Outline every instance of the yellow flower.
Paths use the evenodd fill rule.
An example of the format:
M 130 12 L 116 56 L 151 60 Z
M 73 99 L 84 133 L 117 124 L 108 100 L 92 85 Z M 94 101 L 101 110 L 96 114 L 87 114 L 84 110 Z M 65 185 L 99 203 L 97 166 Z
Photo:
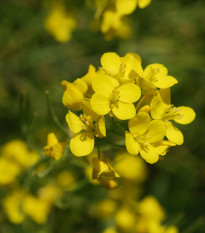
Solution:
M 48 17 L 45 22 L 45 27 L 50 34 L 54 36 L 54 38 L 60 42 L 64 43 L 70 40 L 72 31 L 75 29 L 76 25 L 76 20 L 71 16 L 67 15 L 67 14 L 63 8 L 62 6 L 55 6 Z
M 47 139 L 47 144 L 44 148 L 43 150 L 46 155 L 55 159 L 55 160 L 59 160 L 62 156 L 63 154 L 67 143 L 65 142 L 59 142 L 55 134 L 53 133 L 49 133 Z
M 178 107 L 174 107 L 174 106 L 170 104 L 170 93 L 169 89 L 165 89 L 161 95 L 161 92 L 157 92 L 155 96 L 153 98 L 150 104 L 151 108 L 151 115 L 153 119 L 159 119 L 165 121 L 166 125 L 166 136 L 170 141 L 179 145 L 183 144 L 184 140 L 182 132 L 172 124 L 169 120 L 173 120 L 178 123 L 181 124 L 188 124 L 192 122 L 195 118 L 195 112 L 191 108 L 183 106 Z
M 114 213 L 117 207 L 117 203 L 114 201 L 110 199 L 105 199 L 100 201 L 96 204 L 95 204 L 91 210 L 92 210 L 92 214 L 96 217 L 102 219 L 107 219 L 111 217 Z
M 70 141 L 70 149 L 73 154 L 77 156 L 84 156 L 89 154 L 93 151 L 94 147 L 94 137 L 104 137 L 106 136 L 106 132 L 105 123 L 104 117 L 97 116 L 90 108 L 89 105 L 85 105 L 86 107 L 84 108 L 85 114 L 79 117 L 70 111 L 68 112 L 66 116 L 66 120 L 71 131 L 75 134 L 73 138 Z
M 81 80 L 82 81 L 81 84 L 82 84 L 81 86 L 82 88 L 81 88 L 75 83 L 71 83 L 64 80 L 64 81 L 61 82 L 61 84 L 64 90 L 64 92 L 62 100 L 63 104 L 68 108 L 72 110 L 81 110 L 82 108 L 82 102 L 84 98 L 83 92 L 82 92 L 83 87 L 86 88 L 87 88 L 87 86 L 85 82 Z M 80 83 L 78 82 L 77 82 L 78 84 Z
M 167 68 L 160 64 L 151 64 L 146 67 L 144 71 L 144 80 L 145 80 L 151 85 L 156 88 L 168 88 L 179 82 L 173 77 L 168 75 L 168 71 Z
M 92 160 L 93 169 L 92 178 L 94 179 L 98 179 L 102 185 L 103 185 L 106 187 L 111 189 L 116 187 L 118 185 L 116 181 L 113 179 L 121 177 L 119 175 L 113 168 L 110 164 L 109 161 L 109 159 L 99 159 L 95 157 Z
M 0 160 L 0 185 L 6 185 L 11 183 L 15 180 L 17 176 L 21 171 L 21 169 L 18 164 L 15 163 L 3 157 L 1 157 Z
M 138 4 L 139 8 L 143 9 L 144 8 L 148 6 L 151 2 L 151 0 L 138 0 Z
M 49 202 L 47 202 L 43 199 L 41 199 L 37 197 L 35 197 L 29 194 L 25 195 L 22 205 L 23 210 L 26 215 L 30 216 L 32 220 L 33 220 L 39 224 L 44 224 L 47 220 L 47 218 L 50 212 L 51 208 L 51 206 Z
M 60 189 L 67 191 L 72 189 L 76 184 L 76 179 L 75 175 L 70 171 L 66 170 L 61 172 L 55 177 L 55 179 L 57 184 Z
M 24 194 L 21 190 L 17 190 L 11 193 L 3 199 L 3 207 L 8 218 L 11 222 L 15 224 L 19 224 L 23 222 L 25 217 L 22 209 L 21 208 L 21 204 L 23 200 L 23 194 Z
M 155 198 L 156 197 L 150 196 L 146 196 L 138 205 L 138 211 L 141 217 L 145 218 L 147 220 L 154 220 L 160 222 L 165 219 L 165 212 L 161 205 L 158 202 Z
M 134 182 L 139 183 L 143 182 L 146 179 L 147 175 L 147 168 L 145 162 L 139 157 L 131 156 L 126 152 L 122 152 L 118 154 L 117 155 L 115 162 L 116 161 L 114 168 L 123 178 L 134 181 Z
M 110 227 L 106 228 L 103 232 L 104 233 L 118 233 L 114 227 Z
M 130 119 L 134 117 L 136 113 L 135 107 L 133 103 L 137 101 L 140 97 L 141 96 L 141 92 L 140 88 L 136 85 L 132 83 L 122 84 L 124 85 L 119 85 L 119 82 L 115 79 L 110 76 L 100 73 L 95 76 L 95 77 L 92 82 L 92 86 L 95 93 L 92 97 L 90 103 L 92 108 L 97 114 L 101 115 L 105 115 L 111 112 L 116 117 L 121 120 L 125 120 Z M 111 71 L 115 72 L 115 70 Z
M 119 210 L 118 211 L 115 216 L 115 220 L 117 227 L 123 231 L 124 232 L 131 232 L 134 227 L 136 223 L 136 217 L 134 213 L 132 212 L 127 208 L 122 208 Z
M 2 156 L 3 156 L 12 162 L 18 164 L 21 168 L 25 169 L 32 165 L 36 163 L 39 158 L 39 156 L 36 152 L 32 151 L 29 151 L 26 144 L 23 141 L 19 140 L 12 140 L 4 145 L 2 149 Z
M 158 161 L 160 152 L 158 147 L 160 146 L 156 143 L 160 143 L 163 139 L 165 135 L 166 131 L 166 127 L 164 122 L 160 120 L 151 120 L 150 115 L 145 112 L 139 112 L 135 117 L 129 121 L 129 128 L 130 132 L 126 132 L 126 147 L 128 152 L 133 155 L 137 155 L 139 152 L 143 159 L 144 159 L 149 163 L 154 163 Z

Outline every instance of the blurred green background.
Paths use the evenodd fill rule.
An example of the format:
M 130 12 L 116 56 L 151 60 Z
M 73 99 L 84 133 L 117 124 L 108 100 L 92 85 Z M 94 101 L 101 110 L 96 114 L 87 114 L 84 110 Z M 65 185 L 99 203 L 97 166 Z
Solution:
M 172 148 L 163 160 L 154 165 L 149 165 L 150 175 L 145 187 L 145 194 L 154 194 L 165 208 L 169 217 L 181 216 L 177 224 L 181 232 L 188 233 L 194 232 L 205 233 L 205 227 L 205 185 L 205 91 L 205 29 L 204 25 L 205 19 L 205 1 L 201 0 L 153 0 L 150 6 L 142 10 L 138 9 L 129 17 L 133 31 L 132 38 L 126 40 L 115 38 L 107 42 L 101 33 L 89 31 L 89 23 L 93 19 L 95 11 L 87 6 L 83 0 L 73 1 L 67 1 L 67 6 L 71 8 L 77 17 L 78 24 L 77 29 L 73 32 L 71 41 L 62 44 L 56 41 L 44 28 L 44 21 L 48 13 L 47 2 L 35 0 L 0 0 L 0 131 L 1 135 L 0 140 L 1 145 L 11 139 L 20 138 L 26 141 L 30 145 L 40 149 L 45 145 L 48 132 L 53 131 L 59 132 L 49 114 L 44 91 L 48 90 L 54 110 L 62 124 L 66 127 L 65 116 L 67 111 L 61 102 L 63 91 L 60 84 L 62 80 L 72 81 L 87 73 L 88 65 L 92 64 L 97 68 L 100 64 L 100 58 L 104 52 L 114 51 L 123 57 L 126 52 L 140 53 L 143 67 L 151 63 L 162 63 L 168 68 L 170 74 L 178 79 L 179 84 L 172 88 L 172 103 L 178 106 L 185 105 L 193 108 L 196 113 L 196 120 L 189 125 L 179 127 L 184 134 L 185 142 L 182 146 Z M 56 217 L 56 226 L 66 224 L 66 219 Z M 87 220 L 83 219 L 82 229 L 78 225 L 79 232 L 91 232 L 82 230 L 89 226 L 84 225 Z M 53 232 L 72 232 L 63 230 Z M 65 210 L 65 214 L 69 217 L 69 213 Z M 14 231 L 10 232 L 18 232 L 18 228 Z M 84 211 L 81 215 L 85 215 Z M 189 230 L 185 230 L 189 226 Z

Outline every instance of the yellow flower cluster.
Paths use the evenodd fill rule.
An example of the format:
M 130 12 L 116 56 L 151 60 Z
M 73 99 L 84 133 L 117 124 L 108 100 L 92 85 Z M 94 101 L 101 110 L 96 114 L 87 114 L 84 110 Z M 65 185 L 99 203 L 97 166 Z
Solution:
M 103 233 L 123 233 L 127 232 L 138 233 L 178 233 L 178 230 L 176 226 L 172 225 L 167 226 L 162 224 L 165 219 L 166 215 L 164 209 L 159 203 L 154 196 L 147 196 L 140 201 L 134 201 L 131 203 L 120 202 L 120 200 L 114 199 L 112 197 L 99 201 L 96 205 L 91 208 L 91 214 L 97 218 L 103 219 L 104 221 L 113 222 L 108 220 L 114 217 L 114 223 L 103 231 Z
M 101 25 L 100 27 L 103 34 L 105 34 L 106 38 L 109 39 L 116 35 L 122 38 L 125 37 L 129 37 L 130 33 L 131 33 L 131 29 L 127 23 L 124 19 L 124 16 L 132 14 L 138 6 L 140 8 L 144 8 L 148 6 L 151 2 L 151 0 L 116 0 L 112 1 L 104 0 L 95 0 L 95 4 L 97 9 L 95 16 L 98 20 L 102 14 L 102 20 Z
M 83 156 L 88 155 L 94 150 L 95 138 L 106 138 L 106 132 L 115 131 L 124 128 L 125 142 L 127 151 L 133 155 L 140 154 L 142 158 L 151 164 L 157 162 L 160 156 L 164 156 L 170 146 L 181 145 L 183 142 L 183 135 L 180 130 L 173 125 L 172 121 L 182 124 L 187 124 L 193 121 L 195 117 L 195 113 L 191 108 L 182 106 L 180 107 L 175 107 L 171 103 L 170 88 L 177 83 L 176 79 L 168 74 L 167 68 L 160 64 L 152 64 L 143 69 L 141 63 L 141 59 L 138 54 L 128 53 L 122 58 L 114 52 L 104 53 L 101 59 L 101 67 L 97 70 L 91 65 L 86 75 L 76 80 L 72 83 L 66 81 L 62 81 L 62 85 L 64 90 L 63 99 L 63 103 L 69 110 L 66 116 L 66 120 L 71 131 L 70 149 L 73 154 L 77 156 Z M 111 118 L 112 123 L 110 127 L 106 127 L 105 120 Z M 77 115 L 71 111 L 79 111 Z
M 23 171 L 24 171 L 34 164 L 36 163 L 39 158 L 39 156 L 36 152 L 28 150 L 27 146 L 23 141 L 19 140 L 13 140 L 4 145 L 1 150 L 0 163 L 0 185 L 8 185 L 14 182 L 15 181 L 17 176 Z

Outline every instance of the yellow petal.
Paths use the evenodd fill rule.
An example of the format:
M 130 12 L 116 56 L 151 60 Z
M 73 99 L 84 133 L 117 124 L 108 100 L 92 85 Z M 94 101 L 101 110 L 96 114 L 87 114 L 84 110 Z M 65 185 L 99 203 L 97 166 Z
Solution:
M 106 71 L 111 72 L 112 75 L 114 75 L 118 73 L 121 65 L 121 61 L 119 55 L 118 55 L 114 52 L 110 52 L 108 53 L 104 53 L 102 57 L 101 58 L 101 62 L 102 66 Z
M 94 145 L 94 137 L 93 133 L 83 132 L 74 136 L 70 141 L 70 149 L 73 154 L 77 156 L 84 156 L 89 154 L 93 151 Z
M 100 94 L 96 94 L 96 92 L 92 97 L 90 101 L 91 109 L 92 107 L 93 111 L 100 115 L 105 115 L 109 113 L 111 109 L 110 106 L 110 100 L 106 97 Z
M 166 126 L 164 121 L 158 120 L 154 120 L 149 123 L 149 128 L 147 133 L 146 134 L 147 141 L 150 143 L 153 143 L 161 141 L 164 137 L 166 133 Z
M 175 84 L 179 83 L 178 82 L 174 77 L 170 76 L 157 76 L 156 81 L 153 82 L 156 87 L 161 88 L 168 88 L 174 85 Z
M 98 137 L 106 137 L 106 132 L 105 121 L 104 117 L 101 117 L 96 121 L 95 126 L 95 131 L 97 135 L 96 136 L 98 135 Z
M 81 110 L 81 103 L 84 98 L 83 93 L 79 90 L 77 86 L 72 83 L 67 82 L 63 80 L 62 85 L 65 90 L 63 95 L 63 99 L 62 100 L 64 105 L 70 109 L 75 110 Z M 64 83 L 66 82 L 66 84 Z
M 147 162 L 151 164 L 156 163 L 158 161 L 159 157 L 159 156 L 155 148 L 151 145 L 149 145 L 145 146 L 141 144 L 140 145 L 139 149 L 141 157 L 147 161 L 145 162 Z
M 139 8 L 143 9 L 144 8 L 148 6 L 151 2 L 151 0 L 139 0 L 138 3 Z
M 92 87 L 95 92 L 103 95 L 107 97 L 110 97 L 114 89 L 119 85 L 116 79 L 112 78 L 112 77 L 101 73 L 97 73 L 95 77 L 93 79 L 92 83 Z
M 167 125 L 166 133 L 166 137 L 172 142 L 177 143 L 175 144 L 179 145 L 183 144 L 184 140 L 184 138 L 182 132 L 177 128 L 169 121 L 166 121 L 166 127 Z
M 134 118 L 130 120 L 128 126 L 129 124 L 129 129 L 132 134 L 139 135 L 143 135 L 147 130 L 149 126 L 149 121 L 150 123 L 151 119 L 148 113 L 144 112 L 139 112 Z
M 73 113 L 69 110 L 67 114 L 66 115 L 66 120 L 69 127 L 72 132 L 76 134 L 77 133 L 79 133 L 82 129 L 86 127 L 85 125 L 78 116 Z
M 174 143 L 166 140 L 162 140 L 162 141 L 155 143 L 152 144 L 152 147 L 153 145 L 159 155 L 165 155 L 169 147 L 177 145 Z
M 58 140 L 55 134 L 53 133 L 49 133 L 47 139 L 47 144 L 48 146 L 52 146 L 58 143 Z
M 91 83 L 93 79 L 96 74 L 95 72 L 96 70 L 94 66 L 90 65 L 89 64 L 88 73 L 82 77 L 82 80 L 86 82 L 88 86 L 91 86 Z
M 123 85 L 122 85 L 118 88 L 116 89 L 120 92 L 119 95 L 119 100 L 126 103 L 133 103 L 137 101 L 140 97 L 141 96 L 141 92 L 140 88 L 136 84 L 128 83 Z
M 151 115 L 153 119 L 162 119 L 168 108 L 168 105 L 164 103 L 163 103 L 162 99 L 159 93 L 156 94 L 158 95 L 155 95 L 151 101 L 150 105 L 151 107 Z
M 112 109 L 113 114 L 119 119 L 122 120 L 126 120 L 130 119 L 134 117 L 136 113 L 135 106 L 133 104 L 125 103 L 124 103 L 120 101 L 118 101 L 117 104 L 114 105 Z
M 138 75 L 141 77 L 143 77 L 144 73 L 143 75 L 143 69 L 141 65 L 141 59 L 139 55 L 137 54 L 131 53 L 127 53 L 124 57 L 123 59 L 126 64 L 126 67 L 129 63 L 130 64 L 132 68 L 137 74 Z M 126 72 L 126 69 L 125 70 Z
M 167 68 L 162 65 L 163 64 L 153 63 L 155 64 L 151 64 L 146 67 L 144 71 L 144 78 L 149 81 L 153 83 L 153 82 L 156 78 L 161 77 L 167 76 L 168 72 Z
M 83 94 L 84 95 L 88 89 L 88 87 L 86 83 L 86 82 L 79 78 L 77 79 L 72 83 L 76 85 L 76 86 Z
M 179 107 L 177 107 L 177 109 L 179 112 L 180 116 L 179 118 L 175 118 L 174 121 L 181 124 L 188 124 L 192 122 L 195 118 L 196 115 L 193 109 L 189 107 L 181 106 Z
M 128 0 L 130 1 L 124 0 L 117 0 L 116 3 L 116 9 L 118 13 L 122 15 L 126 15 L 130 14 L 136 9 L 137 5 L 137 0 Z
M 129 153 L 133 155 L 137 155 L 139 152 L 139 146 L 138 142 L 135 141 L 131 133 L 127 132 L 126 131 L 125 138 L 126 148 L 128 152 Z

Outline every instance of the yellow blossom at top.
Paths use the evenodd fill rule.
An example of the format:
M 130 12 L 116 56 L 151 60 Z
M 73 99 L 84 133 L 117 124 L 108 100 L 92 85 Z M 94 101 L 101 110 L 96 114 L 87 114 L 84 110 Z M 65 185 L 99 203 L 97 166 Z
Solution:
M 117 80 L 108 75 L 103 74 L 99 73 L 93 80 L 92 85 L 93 89 L 95 92 L 92 97 L 90 103 L 92 108 L 97 114 L 101 115 L 105 115 L 111 112 L 111 113 L 119 119 L 124 120 L 130 119 L 134 117 L 136 113 L 135 107 L 134 107 L 133 103 L 137 101 L 140 98 L 141 94 L 140 88 L 136 85 L 132 83 L 122 84 L 121 86 Z
M 47 139 L 47 144 L 44 148 L 43 150 L 46 155 L 55 159 L 55 160 L 59 160 L 62 156 L 63 154 L 67 143 L 65 142 L 59 142 L 55 134 L 53 133 L 49 133 Z
M 70 40 L 71 38 L 72 31 L 75 29 L 76 25 L 76 21 L 73 17 L 73 16 L 67 14 L 67 13 L 63 7 L 64 6 L 56 5 L 50 13 L 45 21 L 45 27 L 48 32 L 54 36 L 54 38 L 60 42 L 64 43 Z

